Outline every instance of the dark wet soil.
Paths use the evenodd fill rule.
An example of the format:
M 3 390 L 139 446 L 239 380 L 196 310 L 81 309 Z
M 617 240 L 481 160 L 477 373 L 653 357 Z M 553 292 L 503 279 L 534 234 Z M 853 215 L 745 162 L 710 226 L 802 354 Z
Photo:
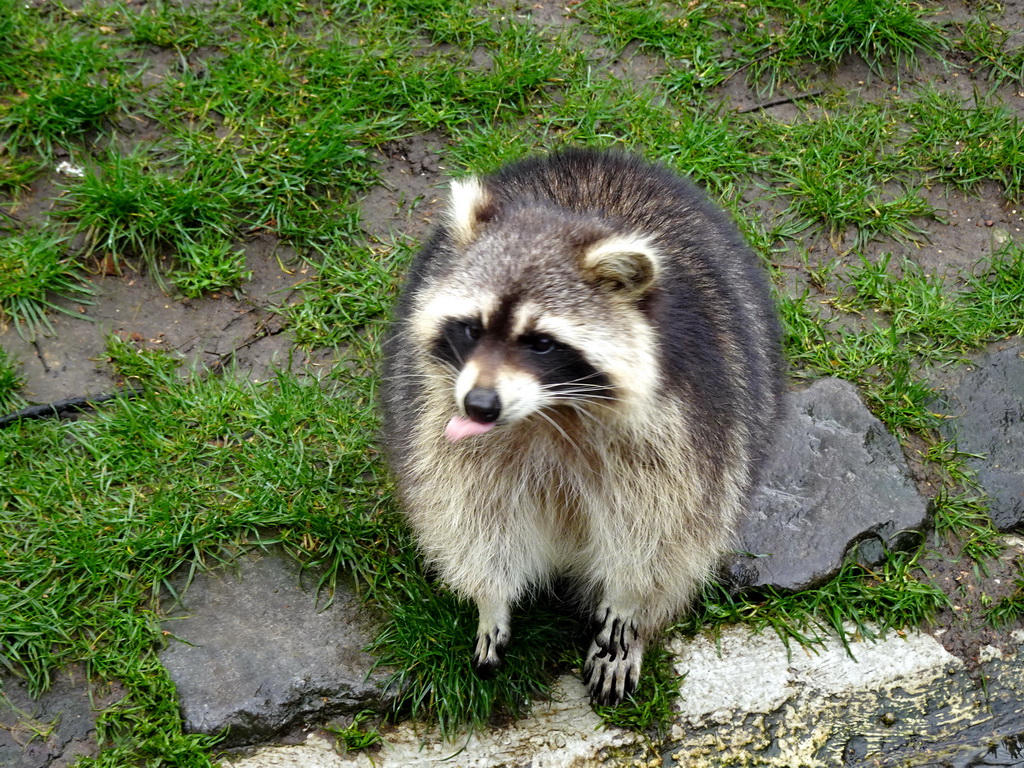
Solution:
M 88 681 L 83 670 L 76 666 L 57 673 L 49 690 L 39 698 L 32 698 L 24 681 L 5 678 L 0 689 L 0 764 L 6 768 L 34 768 L 41 766 L 60 768 L 71 765 L 80 758 L 96 755 L 95 720 L 96 713 L 111 706 L 123 695 L 116 686 L 97 686 Z

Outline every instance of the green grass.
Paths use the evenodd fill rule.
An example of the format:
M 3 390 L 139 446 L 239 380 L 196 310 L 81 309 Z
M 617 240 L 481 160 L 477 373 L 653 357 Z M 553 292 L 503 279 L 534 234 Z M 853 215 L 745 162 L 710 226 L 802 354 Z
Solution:
M 971 58 L 971 65 L 983 68 L 991 80 L 998 84 L 1006 82 L 1013 84 L 1024 84 L 1024 47 L 1009 48 L 1010 33 L 991 20 L 983 17 L 968 20 L 962 27 L 962 37 L 956 41 L 958 47 L 963 49 Z
M 93 142 L 110 132 L 112 117 L 134 99 L 136 84 L 121 56 L 117 38 L 94 30 L 77 29 L 65 24 L 60 10 L 45 16 L 19 8 L 13 2 L 9 8 L 0 8 L 0 15 L 5 16 L 5 50 L 0 51 L 0 86 L 8 93 L 0 103 L 0 129 L 6 132 L 9 151 L 29 148 L 49 158 L 57 147 L 75 150 L 81 142 Z
M 172 380 L 182 361 L 169 350 L 148 348 L 133 343 L 114 333 L 106 338 L 105 350 L 110 367 L 120 377 L 126 380 L 149 384 L 157 382 Z
M 372 324 L 376 326 L 389 309 L 394 298 L 394 283 L 395 265 L 401 262 L 394 256 L 408 252 L 399 248 L 373 250 L 364 246 L 353 247 L 342 244 L 322 264 L 315 277 L 301 286 L 302 300 L 281 310 L 289 320 L 299 343 L 317 346 L 342 344 L 359 345 L 368 325 Z
M 959 289 L 954 275 L 942 277 L 925 275 L 913 262 L 904 262 L 898 270 L 892 270 L 891 257 L 885 254 L 875 263 L 863 260 L 849 271 L 845 292 L 826 301 L 850 314 L 873 308 L 881 313 L 881 320 L 850 330 L 827 322 L 820 301 L 816 307 L 807 294 L 795 299 L 783 297 L 780 304 L 787 333 L 786 349 L 798 377 L 833 375 L 859 385 L 869 406 L 891 429 L 925 432 L 936 425 L 935 402 L 937 395 L 926 383 L 921 367 L 924 363 L 945 364 L 961 359 L 966 353 L 991 340 L 1019 334 L 1024 328 L 1024 261 L 1020 247 L 1012 243 L 983 260 Z
M 88 306 L 92 288 L 83 278 L 79 261 L 67 253 L 67 237 L 56 230 L 34 229 L 7 235 L 0 239 L 0 326 L 12 323 L 22 337 L 33 339 L 41 330 L 54 331 L 47 313 L 48 309 L 76 316 L 76 310 L 56 300 L 67 299 Z
M 306 276 L 277 310 L 295 339 L 343 361 L 320 387 L 290 373 L 260 387 L 182 368 L 177 357 L 110 336 L 103 364 L 146 394 L 105 404 L 94 417 L 70 423 L 22 422 L 0 432 L 0 661 L 39 692 L 66 662 L 83 662 L 95 677 L 121 682 L 128 697 L 100 716 L 101 755 L 85 765 L 208 765 L 217 740 L 184 734 L 169 681 L 155 658 L 160 639 L 156 601 L 175 569 L 203 567 L 256 542 L 282 541 L 305 560 L 351 571 L 388 617 L 374 648 L 406 688 L 398 712 L 438 723 L 447 732 L 526 712 L 558 674 L 579 667 L 580 623 L 543 599 L 520 613 L 506 671 L 484 682 L 469 672 L 473 612 L 422 573 L 373 444 L 373 370 L 381 329 L 414 245 L 399 235 L 380 243 L 366 237 L 357 201 L 378 180 L 380 151 L 396 140 L 424 136 L 443 149 L 443 175 L 490 170 L 527 152 L 580 144 L 637 149 L 693 177 L 730 211 L 777 281 L 787 351 L 796 379 L 835 375 L 855 383 L 872 411 L 944 479 L 932 505 L 936 537 L 957 540 L 963 558 L 981 563 L 999 551 L 999 541 L 956 445 L 939 439 L 929 367 L 953 364 L 990 341 L 1024 333 L 1024 251 L 1016 234 L 964 274 L 928 275 L 914 258 L 942 226 L 942 194 L 999 190 L 1010 211 L 1024 203 L 1024 127 L 993 86 L 1021 83 L 1021 57 L 992 7 L 954 25 L 920 5 L 899 0 L 652 2 L 595 0 L 569 7 L 565 25 L 537 26 L 529 4 L 482 5 L 464 0 L 402 0 L 387 4 L 231 0 L 197 9 L 172 2 L 37 4 L 0 0 L 0 302 L 0 321 L 28 337 L 56 328 L 90 299 L 84 274 L 101 266 L 152 272 L 175 297 L 247 292 L 246 242 L 255 235 L 275 238 L 298 255 Z M 866 636 L 927 620 L 943 603 L 919 566 L 921 547 L 870 570 L 851 561 L 833 582 L 803 593 L 733 596 L 712 587 L 683 631 L 740 621 L 809 644 L 852 623 Z M 677 684 L 665 650 L 654 648 L 635 701 L 600 711 L 606 721 L 654 734 L 668 724 Z M 908 76 L 927 65 L 970 79 L 975 92 L 916 84 Z M 0 411 L 20 407 L 18 364 L 0 352 Z M 835 68 L 864 61 L 875 85 L 847 92 L 827 78 Z M 375 741 L 358 721 L 337 735 L 350 749 Z M 52 167 L 66 158 L 87 170 L 81 180 L 55 176 Z M 611 74 L 620 57 L 635 57 L 639 80 Z M 992 616 L 1017 617 L 1017 595 Z M 52 210 L 37 197 L 56 183 Z M 774 110 L 773 97 L 802 96 Z
M 114 755 L 159 753 L 164 739 L 199 756 L 212 740 L 183 735 L 166 677 L 154 658 L 158 630 L 156 601 L 171 573 L 192 563 L 217 564 L 226 548 L 267 539 L 267 527 L 277 528 L 276 538 L 299 548 L 304 538 L 332 541 L 318 555 L 348 566 L 368 580 L 379 580 L 381 558 L 388 555 L 387 526 L 376 520 L 385 503 L 371 441 L 372 421 L 367 382 L 347 381 L 345 397 L 285 378 L 259 388 L 213 377 L 182 383 L 160 368 L 149 370 L 147 395 L 103 407 L 96 419 L 66 424 L 39 422 L 14 426 L 0 433 L 0 457 L 6 470 L 0 504 L 0 545 L 3 549 L 0 638 L 6 663 L 26 677 L 33 691 L 45 690 L 54 667 L 73 661 L 83 661 L 93 676 L 124 681 L 128 697 L 104 718 Z M 160 764 L 175 765 L 170 754 Z
M 371 711 L 365 711 L 356 714 L 350 724 L 344 728 L 327 725 L 324 729 L 336 736 L 338 745 L 345 751 L 356 751 L 380 744 L 384 739 L 376 729 L 363 729 L 363 723 L 374 718 L 375 714 Z
M 1024 617 L 1024 563 L 1019 555 L 1014 560 L 1016 573 L 1013 583 L 1013 592 L 992 603 L 986 608 L 986 619 L 991 626 L 1000 627 L 1012 626 Z
M 17 363 L 7 352 L 0 348 L 0 415 L 16 410 L 24 406 L 24 401 L 18 393 L 25 380 L 18 374 Z
M 613 2 L 603 0 L 583 5 L 578 13 L 594 29 L 605 35 L 620 52 L 633 42 L 640 50 L 662 56 L 671 69 L 662 79 L 672 90 L 701 93 L 746 68 L 751 81 L 770 92 L 786 81 L 831 67 L 856 54 L 879 73 L 888 67 L 915 66 L 919 55 L 939 56 L 947 43 L 940 27 L 928 21 L 923 7 L 903 0 L 831 0 L 823 2 L 784 0 L 762 3 L 693 3 L 683 6 L 666 2 Z
M 925 20 L 926 12 L 922 6 L 903 0 L 828 0 L 824 2 L 802 2 L 798 0 L 779 0 L 769 4 L 768 25 L 771 30 L 763 58 L 752 65 L 752 75 L 766 77 L 769 85 L 773 85 L 812 64 L 818 67 L 831 67 L 853 54 L 859 56 L 879 74 L 889 66 L 915 65 L 919 52 L 935 56 L 946 46 L 941 28 Z
M 837 576 L 823 586 L 794 593 L 783 593 L 771 588 L 755 593 L 733 595 L 716 583 L 708 585 L 695 613 L 677 625 L 679 631 L 694 632 L 731 623 L 747 623 L 755 632 L 772 628 L 785 642 L 811 646 L 822 644 L 836 635 L 846 643 L 852 631 L 858 637 L 872 639 L 884 637 L 888 632 L 924 623 L 949 603 L 943 592 L 930 583 L 918 567 L 920 550 L 906 551 L 888 551 L 884 562 L 877 567 L 869 568 L 857 562 L 854 551 Z
M 953 494 L 945 490 L 939 492 L 932 502 L 933 520 L 936 534 L 952 536 L 962 544 L 961 554 L 981 564 L 986 560 L 997 556 L 1002 552 L 1003 546 L 998 532 L 988 514 L 988 500 L 978 491 L 973 483 L 968 483 L 971 490 Z
M 673 721 L 680 686 L 685 678 L 685 674 L 680 676 L 673 667 L 674 658 L 660 642 L 660 638 L 645 652 L 641 677 L 636 690 L 627 700 L 616 706 L 595 705 L 594 709 L 607 725 L 629 729 L 660 739 L 666 736 Z
M 252 271 L 246 269 L 244 252 L 236 249 L 233 243 L 215 236 L 211 238 L 201 238 L 197 241 L 186 241 L 181 244 L 176 255 L 176 261 L 179 266 L 168 274 L 174 283 L 176 291 L 186 297 L 195 298 L 217 291 L 236 288 L 248 280 Z
M 130 37 L 131 42 L 136 45 L 147 45 L 174 50 L 182 54 L 186 54 L 205 44 L 211 44 L 217 42 L 217 35 L 210 22 L 209 14 L 191 6 L 183 7 L 165 2 L 149 3 L 136 14 L 123 20 L 124 30 Z
M 371 649 L 378 657 L 380 663 L 395 670 L 390 680 L 404 692 L 397 706 L 399 712 L 417 718 L 437 719 L 443 733 L 454 736 L 462 725 L 481 727 L 498 713 L 521 717 L 528 713 L 530 701 L 547 694 L 556 672 L 563 669 L 562 660 L 576 624 L 566 612 L 535 606 L 515 617 L 515 632 L 506 654 L 505 663 L 492 680 L 481 679 L 473 670 L 469 661 L 472 657 L 477 619 L 474 606 L 457 600 L 439 586 L 419 577 L 404 582 L 402 600 L 392 605 L 390 619 Z
M 991 99 L 976 96 L 973 103 L 961 101 L 953 95 L 926 88 L 908 107 L 908 117 L 915 129 L 914 143 L 922 164 L 933 169 L 932 174 L 936 181 L 970 190 L 986 180 L 995 180 L 1004 187 L 1008 198 L 1020 199 L 1024 177 L 1024 123 L 1016 113 Z
M 137 259 L 159 275 L 158 260 L 162 257 L 195 250 L 218 235 L 225 239 L 231 233 L 233 189 L 205 181 L 194 172 L 171 175 L 152 165 L 144 154 L 123 155 L 111 152 L 103 171 L 87 171 L 82 179 L 71 183 L 64 198 L 64 216 L 75 222 L 77 230 L 85 234 L 87 254 L 99 258 L 109 256 L 119 268 L 125 260 Z M 188 255 L 183 258 L 187 269 Z

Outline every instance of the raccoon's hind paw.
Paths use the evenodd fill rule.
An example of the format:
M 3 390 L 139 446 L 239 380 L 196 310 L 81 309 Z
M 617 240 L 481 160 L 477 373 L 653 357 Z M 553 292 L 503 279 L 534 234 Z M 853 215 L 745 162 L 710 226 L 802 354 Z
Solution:
M 478 632 L 476 645 L 473 658 L 473 668 L 479 676 L 485 679 L 491 678 L 503 660 L 503 653 L 510 637 L 510 629 L 506 626 L 495 625 L 485 631 L 482 627 Z
M 583 679 L 593 703 L 601 705 L 616 705 L 634 692 L 638 683 L 644 649 L 644 643 L 639 634 L 636 623 L 630 618 L 612 615 L 610 610 L 605 613 L 604 620 L 592 643 L 584 666 Z

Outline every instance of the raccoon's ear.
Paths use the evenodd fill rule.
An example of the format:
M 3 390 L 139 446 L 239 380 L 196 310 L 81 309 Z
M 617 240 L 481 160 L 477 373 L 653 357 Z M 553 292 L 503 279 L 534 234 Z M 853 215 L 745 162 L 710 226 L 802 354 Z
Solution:
M 658 254 L 649 237 L 637 234 L 617 234 L 596 241 L 585 248 L 581 265 L 585 275 L 592 281 L 629 295 L 638 295 L 646 292 L 657 276 Z
M 498 210 L 491 194 L 477 177 L 469 177 L 451 182 L 448 212 L 448 222 L 453 238 L 458 245 L 465 246 L 478 236 L 481 225 L 492 219 Z

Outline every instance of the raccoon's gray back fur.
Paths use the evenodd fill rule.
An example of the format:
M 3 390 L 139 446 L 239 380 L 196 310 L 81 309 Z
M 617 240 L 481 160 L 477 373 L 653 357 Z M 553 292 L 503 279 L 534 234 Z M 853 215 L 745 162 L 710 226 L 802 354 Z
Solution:
M 481 672 L 493 670 L 509 637 L 509 608 L 527 592 L 565 574 L 577 585 L 598 624 L 584 672 L 595 701 L 616 702 L 634 689 L 646 639 L 687 607 L 730 540 L 735 524 L 749 499 L 776 417 L 783 388 L 778 328 L 765 276 L 731 221 L 694 187 L 669 171 L 630 155 L 577 150 L 515 163 L 491 176 L 454 182 L 448 215 L 413 262 L 386 345 L 382 393 L 385 443 L 404 510 L 427 560 L 455 591 L 475 601 L 481 615 L 474 662 Z

